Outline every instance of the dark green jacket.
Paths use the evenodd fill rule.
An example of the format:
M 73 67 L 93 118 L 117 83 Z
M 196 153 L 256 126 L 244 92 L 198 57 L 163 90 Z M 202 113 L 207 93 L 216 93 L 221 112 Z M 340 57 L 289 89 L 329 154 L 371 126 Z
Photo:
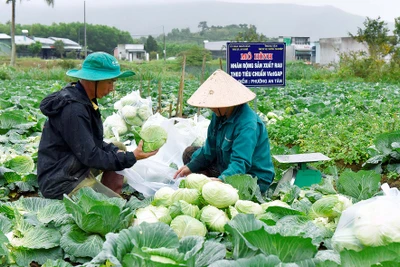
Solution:
M 266 191 L 273 180 L 274 176 L 274 168 L 272 162 L 270 151 L 270 146 L 266 127 L 257 114 L 247 104 L 243 104 L 235 108 L 231 116 L 227 119 L 213 115 L 208 129 L 208 133 L 206 141 L 203 147 L 196 151 L 193 155 L 191 162 L 187 165 L 192 172 L 196 173 L 204 169 L 215 161 L 221 174 L 219 179 L 236 174 L 249 174 L 258 178 L 258 183 L 262 192 Z

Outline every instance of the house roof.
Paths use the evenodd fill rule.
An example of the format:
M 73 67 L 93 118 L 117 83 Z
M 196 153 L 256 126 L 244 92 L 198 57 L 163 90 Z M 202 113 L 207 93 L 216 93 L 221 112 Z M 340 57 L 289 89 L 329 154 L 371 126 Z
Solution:
M 35 43 L 35 41 L 28 37 L 21 35 L 15 35 L 15 44 L 18 45 L 30 45 L 34 43 Z
M 11 39 L 11 36 L 8 35 L 3 33 L 0 33 L 0 39 Z
M 204 48 L 211 51 L 226 51 L 227 42 L 230 42 L 228 41 L 220 41 L 210 42 L 206 41 L 208 42 L 204 42 Z
M 48 49 L 53 48 L 54 43 L 55 41 L 51 39 L 47 38 L 37 37 L 33 37 L 34 42 L 35 41 L 39 41 L 42 45 L 42 48 L 46 49 L 46 48 Z
M 53 37 L 49 37 L 49 39 L 51 39 L 55 41 L 60 40 L 64 43 L 65 47 L 65 48 L 70 47 L 79 47 L 80 50 L 81 48 L 81 46 L 77 43 L 76 42 L 66 38 Z

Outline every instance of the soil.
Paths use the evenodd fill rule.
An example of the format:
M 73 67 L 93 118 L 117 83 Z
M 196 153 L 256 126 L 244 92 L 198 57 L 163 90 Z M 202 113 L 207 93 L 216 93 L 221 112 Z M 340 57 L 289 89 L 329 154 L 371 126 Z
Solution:
M 381 184 L 385 183 L 389 183 L 388 184 L 391 188 L 394 187 L 398 188 L 400 191 L 400 177 L 398 177 L 394 179 L 388 179 L 386 175 L 383 175 L 381 182 Z
M 381 184 L 387 183 L 390 187 L 395 187 L 399 189 L 400 191 L 400 174 L 397 178 L 393 178 L 389 179 L 388 178 L 385 174 L 381 175 Z M 350 169 L 354 172 L 357 172 L 363 169 L 361 164 L 345 164 L 342 160 L 340 161 L 336 161 L 336 167 L 337 165 L 339 169 Z

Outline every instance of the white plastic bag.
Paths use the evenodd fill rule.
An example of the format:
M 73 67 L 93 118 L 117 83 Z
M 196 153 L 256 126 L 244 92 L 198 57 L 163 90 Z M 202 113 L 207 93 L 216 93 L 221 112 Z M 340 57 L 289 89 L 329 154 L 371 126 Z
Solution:
M 166 143 L 161 147 L 156 155 L 146 159 L 138 160 L 131 168 L 116 172 L 125 176 L 129 185 L 146 196 L 152 196 L 160 187 L 168 186 L 177 188 L 179 184 L 173 177 L 177 170 L 179 168 L 183 166 L 182 155 L 184 150 L 193 143 L 193 142 L 197 137 L 195 130 L 191 125 L 190 119 L 175 118 L 167 119 L 156 113 L 150 117 L 143 127 L 146 127 L 150 125 L 158 125 L 162 127 L 167 131 L 168 137 Z M 128 151 L 132 151 L 136 148 L 136 144 L 133 142 L 132 146 L 127 147 Z M 177 129 L 175 122 L 177 121 L 185 126 Z
M 122 117 L 129 126 L 137 126 L 141 127 L 152 114 L 153 114 L 152 109 L 152 104 L 151 97 L 143 98 L 140 96 L 139 91 L 133 91 L 122 98 L 114 104 L 114 108 L 118 110 L 118 114 Z
M 396 242 L 400 242 L 400 194 L 399 190 L 395 188 L 391 188 L 386 184 L 381 186 L 384 196 L 377 196 L 370 199 L 359 202 L 342 212 L 337 228 L 332 238 L 332 244 L 336 251 L 340 252 L 344 249 L 360 251 L 366 246 L 371 247 L 381 246 Z

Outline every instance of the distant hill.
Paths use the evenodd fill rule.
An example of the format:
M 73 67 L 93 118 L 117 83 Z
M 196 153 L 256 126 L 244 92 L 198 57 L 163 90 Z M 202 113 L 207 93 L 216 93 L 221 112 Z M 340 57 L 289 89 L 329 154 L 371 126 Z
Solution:
M 135 37 L 142 35 L 151 35 L 156 36 L 163 33 L 163 26 L 166 33 L 170 32 L 173 28 L 190 28 L 192 32 L 197 32 L 199 21 L 206 21 L 209 26 L 223 26 L 231 24 L 252 24 L 256 26 L 258 31 L 269 37 L 288 36 L 310 36 L 312 41 L 327 37 L 339 37 L 348 36 L 348 32 L 356 33 L 358 27 L 363 27 L 364 17 L 351 14 L 330 6 L 319 7 L 290 4 L 255 4 L 218 2 L 214 1 L 206 2 L 192 2 L 150 5 L 127 2 L 123 8 L 116 6 L 103 7 L 86 4 L 86 11 L 87 23 L 114 26 L 119 29 L 128 31 Z M 30 24 L 34 23 L 49 24 L 53 23 L 83 21 L 83 8 L 69 7 L 57 8 L 57 0 L 53 9 L 49 7 L 25 9 L 23 0 L 17 4 L 17 23 L 24 24 Z M 0 10 L 0 17 L 6 14 L 8 18 L 10 10 Z M 394 27 L 391 22 L 390 28 Z

